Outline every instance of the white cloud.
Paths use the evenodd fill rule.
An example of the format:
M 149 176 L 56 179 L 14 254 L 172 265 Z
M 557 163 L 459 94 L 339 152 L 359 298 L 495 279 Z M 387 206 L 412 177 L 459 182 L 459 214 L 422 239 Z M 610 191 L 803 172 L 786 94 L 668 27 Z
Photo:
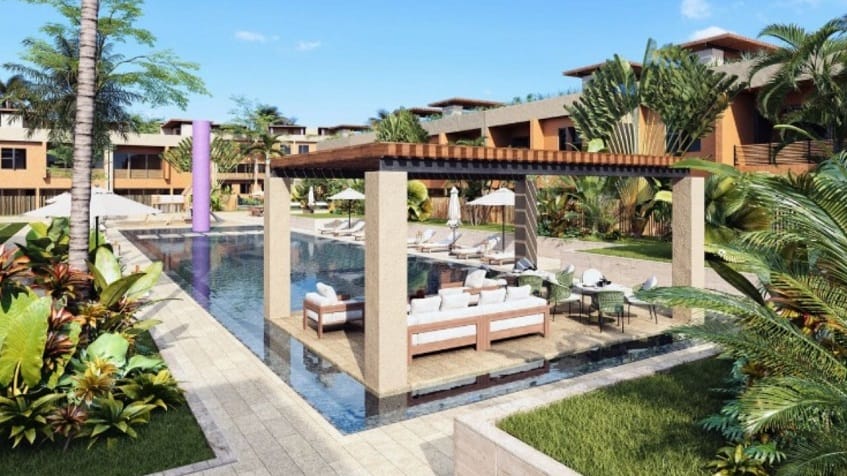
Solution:
M 729 33 L 731 32 L 721 27 L 715 26 L 709 26 L 709 27 L 696 31 L 691 34 L 689 38 L 692 41 L 710 37 L 720 35 L 725 33 Z
M 267 41 L 267 37 L 261 33 L 243 30 L 239 30 L 241 31 L 236 31 L 234 35 L 237 40 L 249 42 L 256 42 L 263 43 Z
M 703 19 L 709 17 L 711 14 L 711 6 L 707 0 L 682 0 L 680 11 L 684 17 L 692 19 Z
M 297 42 L 296 47 L 297 51 L 310 51 L 318 48 L 322 45 L 320 41 L 304 41 L 302 40 Z

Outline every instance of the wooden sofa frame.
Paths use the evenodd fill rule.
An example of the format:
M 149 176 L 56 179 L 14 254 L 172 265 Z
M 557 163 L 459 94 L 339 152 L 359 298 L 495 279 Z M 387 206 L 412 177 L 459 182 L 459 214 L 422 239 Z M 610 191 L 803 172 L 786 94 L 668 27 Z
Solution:
M 303 330 L 307 329 L 309 319 L 307 315 L 307 310 L 311 310 L 317 314 L 318 318 L 316 322 L 318 339 L 322 338 L 324 327 L 323 318 L 324 314 L 330 314 L 336 312 L 344 312 L 356 310 L 361 310 L 362 316 L 346 322 L 356 321 L 360 321 L 364 324 L 365 301 L 346 302 L 340 301 L 336 303 L 320 306 L 305 300 L 303 302 L 303 315 L 302 320 Z M 326 325 L 342 325 L 345 323 L 334 323 Z
M 488 313 L 451 320 L 407 326 L 407 359 L 410 364 L 413 356 L 421 354 L 467 346 L 475 345 L 477 351 L 489 350 L 493 341 L 513 337 L 539 333 L 546 338 L 550 333 L 550 322 L 549 307 L 545 304 L 535 307 Z M 469 325 L 476 325 L 476 335 L 460 337 L 422 344 L 412 345 L 412 339 L 413 335 L 426 332 L 462 327 Z M 542 323 L 512 328 L 491 332 L 490 328 L 491 322 L 526 316 L 535 314 L 544 314 Z

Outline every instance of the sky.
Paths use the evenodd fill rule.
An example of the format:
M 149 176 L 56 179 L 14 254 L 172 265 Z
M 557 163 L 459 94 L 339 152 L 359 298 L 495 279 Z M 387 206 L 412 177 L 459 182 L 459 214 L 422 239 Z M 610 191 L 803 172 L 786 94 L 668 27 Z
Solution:
M 755 38 L 769 23 L 793 23 L 813 31 L 830 19 L 847 14 L 847 0 L 490 0 L 486 1 L 320 0 L 313 1 L 245 0 L 147 0 L 139 26 L 150 30 L 157 38 L 156 49 L 170 49 L 182 59 L 199 64 L 198 75 L 204 80 L 209 96 L 191 96 L 188 108 L 135 106 L 133 110 L 149 118 L 180 118 L 228 121 L 234 109 L 233 96 L 278 107 L 281 112 L 307 126 L 331 126 L 339 124 L 363 124 L 380 109 L 421 106 L 450 97 L 466 97 L 507 102 L 518 96 L 578 90 L 579 80 L 562 76 L 561 71 L 600 62 L 616 54 L 640 62 L 649 37 L 661 44 L 682 42 L 727 31 Z M 0 63 L 19 62 L 24 38 L 44 36 L 38 30 L 44 23 L 58 19 L 49 7 L 16 0 L 0 0 L 4 22 L 0 43 Z M 12 74 L 0 68 L 0 79 Z M 129 53 L 135 45 L 125 45 Z

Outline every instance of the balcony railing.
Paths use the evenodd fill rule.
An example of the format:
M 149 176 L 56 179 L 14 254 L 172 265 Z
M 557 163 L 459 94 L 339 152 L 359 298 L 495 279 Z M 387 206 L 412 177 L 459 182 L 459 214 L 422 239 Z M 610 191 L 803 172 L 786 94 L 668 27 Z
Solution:
M 833 140 L 808 140 L 794 142 L 781 148 L 779 143 L 771 143 L 738 145 L 734 146 L 734 162 L 736 166 L 796 165 L 805 165 L 817 163 L 827 158 L 832 154 L 833 146 Z
M 161 169 L 135 169 L 131 170 L 121 169 L 116 169 L 113 176 L 117 179 L 160 179 L 164 177 L 163 170 Z

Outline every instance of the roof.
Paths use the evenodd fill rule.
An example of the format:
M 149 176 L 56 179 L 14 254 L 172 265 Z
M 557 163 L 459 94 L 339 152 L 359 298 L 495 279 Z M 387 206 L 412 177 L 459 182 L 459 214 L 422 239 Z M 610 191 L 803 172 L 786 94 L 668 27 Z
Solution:
M 337 131 L 341 130 L 360 131 L 369 130 L 371 127 L 367 125 L 349 124 L 338 124 L 340 125 L 320 127 L 320 128 L 328 131 Z
M 562 74 L 565 76 L 575 77 L 580 78 L 592 75 L 598 69 L 606 63 L 603 62 L 564 71 Z M 640 73 L 642 67 L 641 63 L 631 61 L 627 61 L 630 65 L 636 74 Z
M 772 51 L 778 49 L 775 45 L 732 33 L 727 32 L 722 34 L 705 38 L 694 40 L 679 44 L 680 47 L 692 50 L 698 50 L 713 47 L 724 50 L 728 50 L 740 52 Z
M 184 124 L 191 124 L 196 120 L 192 119 L 171 118 L 162 123 L 161 128 L 165 129 L 177 126 Z M 216 128 L 220 125 L 218 123 L 212 122 L 211 125 L 212 128 Z
M 430 103 L 427 106 L 436 107 L 461 106 L 462 107 L 496 107 L 501 106 L 505 103 L 500 102 L 468 98 L 454 97 Z
M 439 108 L 435 107 L 413 107 L 408 109 L 408 111 L 415 115 L 420 116 L 429 116 L 439 114 L 443 111 Z
M 528 175 L 601 175 L 678 177 L 688 175 L 688 170 L 670 167 L 680 159 L 676 157 L 593 153 L 569 151 L 553 151 L 512 148 L 480 147 L 430 144 L 386 143 L 371 143 L 277 158 L 270 162 L 275 176 L 300 177 L 355 178 L 371 171 L 406 171 L 411 178 L 515 178 Z

